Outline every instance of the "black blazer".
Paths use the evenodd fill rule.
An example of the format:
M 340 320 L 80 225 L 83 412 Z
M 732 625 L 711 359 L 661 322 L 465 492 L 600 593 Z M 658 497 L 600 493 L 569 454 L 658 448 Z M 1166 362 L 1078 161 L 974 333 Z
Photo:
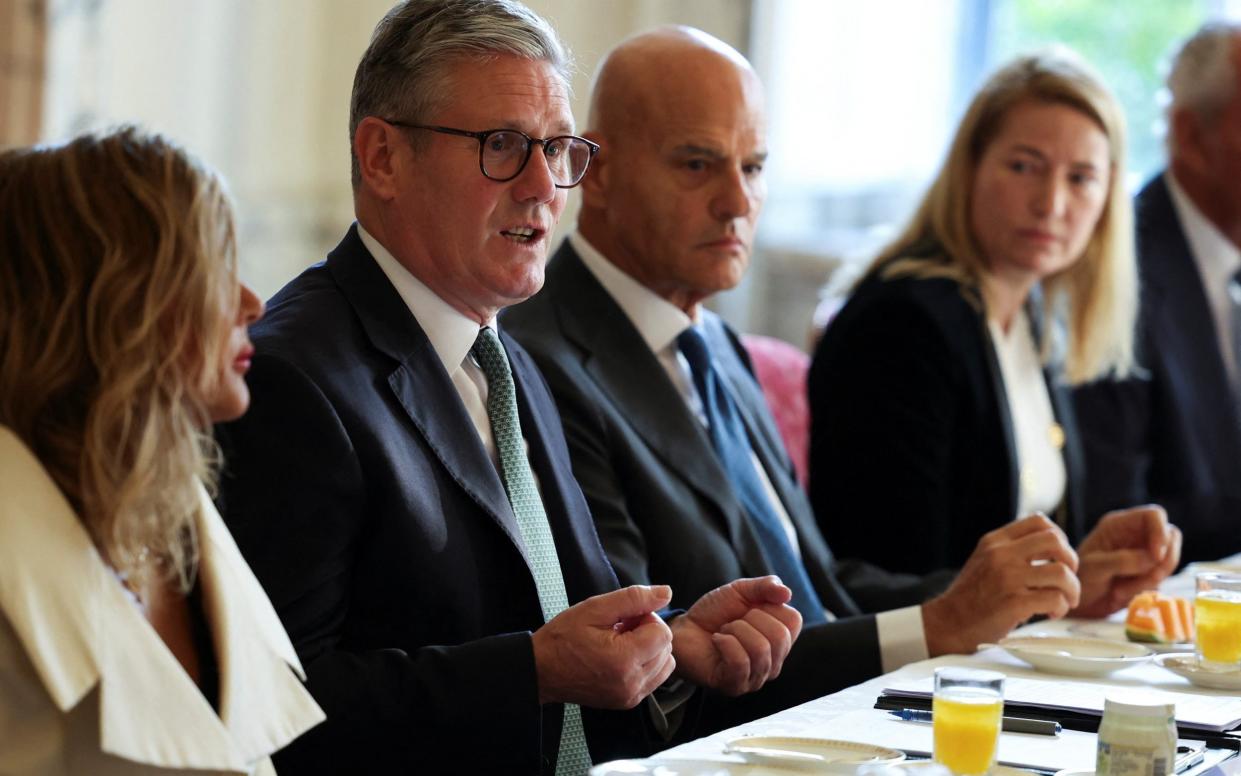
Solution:
M 308 685 L 329 721 L 297 741 L 275 761 L 283 774 L 467 772 L 553 773 L 563 707 L 539 705 L 530 633 L 544 623 L 538 597 L 503 486 L 447 373 L 416 320 L 359 239 L 354 227 L 324 262 L 308 269 L 276 295 L 252 333 L 257 351 L 249 379 L 253 407 L 240 421 L 220 427 L 229 467 L 220 484 L 228 525 L 275 605 L 309 675 Z M 525 351 L 502 333 L 514 372 L 522 426 L 555 538 L 570 602 L 617 588 L 616 578 L 601 548 L 580 490 L 574 481 L 558 417 L 545 385 Z M 596 761 L 648 752 L 641 715 L 584 710 L 588 739 Z
M 502 314 L 502 327 L 525 346 L 548 381 L 563 420 L 575 474 L 587 498 L 605 549 L 623 583 L 668 583 L 674 588 L 674 606 L 687 606 L 703 594 L 734 579 L 772 573 L 706 433 L 626 315 L 566 242 L 550 262 L 543 291 Z M 739 404 L 755 450 L 795 526 L 808 573 L 826 607 L 845 619 L 803 632 L 780 678 L 759 692 L 721 707 L 710 703 L 704 713 L 710 718 L 735 722 L 823 695 L 880 673 L 880 662 L 874 618 L 857 615 L 919 602 L 946 586 L 948 578 L 925 579 L 891 575 L 860 563 L 838 563 L 821 536 L 736 335 L 710 312 L 703 311 L 705 333 Z
M 898 571 L 921 572 L 962 566 L 984 533 L 1010 522 L 1018 509 L 1018 472 L 1011 419 L 1001 374 L 978 295 L 950 279 L 882 279 L 874 275 L 863 282 L 830 325 L 816 348 L 808 381 L 811 412 L 810 494 L 824 534 L 840 554 L 861 557 Z M 1071 403 L 1055 374 L 1045 374 L 1056 418 L 1065 433 L 1067 497 L 1054 517 L 1074 542 L 1084 533 L 1078 490 L 1081 481 L 1080 454 Z
M 1121 382 L 1099 381 L 1076 391 L 1075 398 L 1083 430 L 1088 474 L 1086 497 L 1089 510 L 1096 512 L 1152 501 L 1162 504 L 1184 535 L 1182 561 L 1212 560 L 1241 551 L 1241 419 L 1221 354 L 1218 334 L 1198 269 L 1173 204 L 1164 173 L 1150 181 L 1136 198 L 1137 244 L 1143 294 L 1138 337 L 1138 358 L 1144 376 Z

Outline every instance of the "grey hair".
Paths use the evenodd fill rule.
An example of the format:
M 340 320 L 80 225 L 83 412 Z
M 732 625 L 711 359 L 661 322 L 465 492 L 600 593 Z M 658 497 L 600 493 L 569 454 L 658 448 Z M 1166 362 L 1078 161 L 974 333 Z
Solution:
M 445 96 L 447 62 L 464 56 L 487 60 L 503 53 L 552 65 L 568 89 L 571 81 L 571 60 L 555 31 L 544 19 L 514 0 L 404 0 L 391 9 L 378 24 L 356 70 L 351 99 L 349 129 L 354 189 L 360 184 L 360 167 L 352 142 L 359 124 L 366 117 L 396 118 L 409 123 L 421 123 Z
M 1187 39 L 1174 56 L 1167 80 L 1167 86 L 1171 95 L 1170 114 L 1184 109 L 1192 111 L 1204 123 L 1211 123 L 1232 98 L 1238 88 L 1236 71 L 1232 59 L 1235 43 L 1241 35 L 1241 23 L 1217 21 L 1206 24 Z

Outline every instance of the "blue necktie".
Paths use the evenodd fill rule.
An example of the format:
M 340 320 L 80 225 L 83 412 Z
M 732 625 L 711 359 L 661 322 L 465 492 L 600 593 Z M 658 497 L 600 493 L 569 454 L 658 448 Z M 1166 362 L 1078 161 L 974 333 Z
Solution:
M 769 498 L 754 464 L 752 449 L 739 411 L 712 360 L 706 340 L 696 327 L 689 327 L 677 337 L 678 345 L 690 366 L 695 384 L 704 408 L 712 443 L 739 500 L 746 512 L 770 567 L 793 592 L 792 604 L 801 614 L 806 625 L 826 622 L 824 607 L 811 582 L 803 564 L 795 554 L 779 517 Z
M 494 329 L 484 327 L 480 331 L 472 351 L 488 383 L 487 410 L 500 463 L 501 474 L 530 563 L 545 621 L 549 620 L 568 607 L 567 593 L 552 532 L 527 456 L 520 424 L 513 377 L 507 355 Z M 591 763 L 579 705 L 566 703 L 564 707 L 564 717 L 556 771 L 557 776 L 582 776 L 589 770 Z

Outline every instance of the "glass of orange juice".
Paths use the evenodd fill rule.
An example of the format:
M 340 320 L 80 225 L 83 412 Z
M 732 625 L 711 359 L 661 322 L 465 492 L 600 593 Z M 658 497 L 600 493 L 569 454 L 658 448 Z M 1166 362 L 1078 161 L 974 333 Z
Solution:
M 1201 666 L 1209 670 L 1226 671 L 1241 670 L 1241 575 L 1213 572 L 1207 572 L 1196 575 L 1197 592 L 1195 600 L 1196 650 Z
M 979 776 L 986 773 L 995 765 L 1003 710 L 1003 689 L 1004 675 L 998 672 L 954 667 L 946 667 L 935 670 L 933 702 L 933 761 L 944 765 L 957 776 Z

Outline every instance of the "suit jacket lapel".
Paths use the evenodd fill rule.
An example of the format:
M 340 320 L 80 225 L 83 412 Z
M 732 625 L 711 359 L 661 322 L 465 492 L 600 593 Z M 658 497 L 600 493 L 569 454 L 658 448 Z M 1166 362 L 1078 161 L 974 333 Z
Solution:
M 516 342 L 501 331 L 500 335 L 508 353 L 515 380 L 522 432 L 528 444 L 530 462 L 539 482 L 540 493 L 556 542 L 557 551 L 570 602 L 575 603 L 602 590 L 614 590 L 619 584 L 602 549 L 577 482 L 573 477 L 571 463 L 565 454 L 563 442 L 550 430 L 559 427 L 559 417 L 545 392 L 540 390 L 541 377 L 529 356 Z M 574 519 L 575 511 L 582 519 Z
M 294 738 L 294 730 L 306 730 L 326 718 L 302 686 L 306 677 L 295 651 L 269 600 L 252 574 L 205 490 L 200 487 L 199 540 L 201 549 L 200 582 L 203 587 L 203 605 L 212 627 L 214 646 L 220 671 L 220 716 L 245 760 L 252 761 L 284 747 Z
M 1161 341 L 1158 351 L 1168 363 L 1167 376 L 1171 381 L 1185 381 L 1190 385 L 1171 389 L 1174 396 L 1195 396 L 1186 409 L 1188 416 L 1206 412 L 1207 417 L 1197 417 L 1195 426 L 1214 438 L 1215 453 L 1212 457 L 1217 465 L 1229 470 L 1241 454 L 1235 429 L 1241 429 L 1241 420 L 1219 346 L 1220 339 L 1198 267 L 1176 212 L 1165 180 L 1162 175 L 1143 191 L 1138 201 L 1141 235 L 1145 314 L 1149 318 L 1143 331 Z M 1235 476 L 1230 470 L 1222 476 Z
M 781 490 L 777 482 L 785 479 L 782 475 L 790 473 L 792 464 L 775 428 L 766 405 L 766 399 L 749 366 L 743 362 L 737 350 L 739 346 L 728 334 L 724 326 L 716 315 L 703 310 L 703 326 L 714 357 L 725 377 L 726 385 L 739 409 L 753 446 L 777 490 Z
M 387 378 L 391 390 L 414 426 L 438 459 L 464 491 L 494 520 L 524 556 L 524 545 L 502 482 L 477 434 L 462 432 L 473 428 L 473 424 L 448 374 L 425 333 L 357 235 L 356 224 L 327 258 L 327 266 L 355 311 L 374 346 L 393 359 L 396 365 Z
M 668 469 L 682 477 L 704 497 L 717 505 L 735 546 L 754 545 L 754 551 L 759 553 L 747 525 L 743 523 L 741 506 L 733 496 L 726 475 L 716 456 L 710 453 L 711 442 L 707 434 L 689 410 L 650 349 L 623 312 L 566 242 L 558 251 L 548 272 L 559 274 L 557 308 L 565 335 L 586 353 L 583 366 Z

